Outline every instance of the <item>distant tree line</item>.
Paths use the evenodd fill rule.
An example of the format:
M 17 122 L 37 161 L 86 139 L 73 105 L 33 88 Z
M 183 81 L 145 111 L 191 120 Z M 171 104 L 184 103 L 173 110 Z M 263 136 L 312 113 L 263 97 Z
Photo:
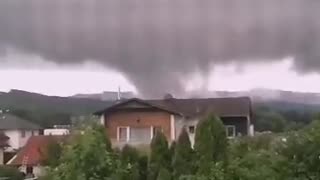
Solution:
M 0 94 L 0 109 L 8 110 L 13 114 L 30 121 L 35 123 L 45 128 L 51 127 L 54 125 L 71 125 L 71 118 L 75 116 L 86 115 L 91 114 L 96 111 L 104 108 L 113 103 L 109 101 L 103 101 L 87 99 L 81 99 L 66 97 L 61 97 L 47 96 L 39 94 L 26 92 L 17 90 L 13 90 L 7 93 Z
M 313 119 L 317 119 L 319 114 L 318 110 L 305 109 L 301 108 L 297 109 L 292 109 L 288 108 L 288 109 L 275 107 L 271 108 L 267 106 L 258 106 L 254 109 L 253 113 L 253 117 L 255 126 L 255 130 L 259 132 L 267 131 L 276 132 L 276 133 L 281 132 L 285 132 L 293 130 L 297 130 L 302 128 L 311 123 Z
M 71 123 L 72 114 L 71 113 L 61 112 L 57 112 L 53 110 L 33 110 L 15 109 L 11 108 L 11 109 L 10 113 L 29 121 L 37 124 L 43 127 L 44 128 L 49 128 L 55 125 L 70 125 Z

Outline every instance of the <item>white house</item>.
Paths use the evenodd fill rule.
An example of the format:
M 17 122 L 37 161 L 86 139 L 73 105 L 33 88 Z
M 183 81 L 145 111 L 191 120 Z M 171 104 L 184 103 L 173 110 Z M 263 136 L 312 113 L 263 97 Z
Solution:
M 0 114 L 0 131 L 2 131 L 5 135 L 9 137 L 8 145 L 11 146 L 5 150 L 9 151 L 14 151 L 19 149 L 23 147 L 31 136 L 36 136 L 40 134 L 41 127 L 28 121 L 18 117 L 11 114 L 3 113 L 4 114 Z

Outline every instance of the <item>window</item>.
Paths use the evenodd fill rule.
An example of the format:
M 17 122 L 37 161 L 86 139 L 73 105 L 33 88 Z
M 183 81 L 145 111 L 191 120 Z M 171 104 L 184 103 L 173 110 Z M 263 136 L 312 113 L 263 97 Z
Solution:
M 118 127 L 117 137 L 118 141 L 128 141 L 129 139 L 129 135 L 128 137 L 129 133 L 128 134 L 129 130 L 129 127 Z
M 152 129 L 152 137 L 150 138 L 153 138 L 156 134 L 158 132 L 163 132 L 163 130 L 161 126 L 153 126 Z
M 27 174 L 33 174 L 33 167 L 31 166 L 27 166 L 26 171 Z
M 195 126 L 190 126 L 189 125 L 188 130 L 190 134 L 194 134 L 195 132 Z
M 24 138 L 26 137 L 26 133 L 25 130 L 22 130 L 21 133 L 21 137 Z
M 149 142 L 150 140 L 150 127 L 130 127 L 130 141 L 139 142 Z
M 236 127 L 231 125 L 227 125 L 229 126 L 226 126 L 226 133 L 227 137 L 231 138 L 236 136 Z

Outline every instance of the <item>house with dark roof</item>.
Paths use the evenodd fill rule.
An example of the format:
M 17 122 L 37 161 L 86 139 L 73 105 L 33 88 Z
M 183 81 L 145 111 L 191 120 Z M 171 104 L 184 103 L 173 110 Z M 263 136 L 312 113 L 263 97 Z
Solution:
M 3 113 L 1 114 L 0 115 L 0 131 L 4 133 L 5 135 L 9 137 L 8 143 L 9 147 L 7 150 L 12 151 L 18 150 L 19 149 L 23 147 L 31 136 L 35 136 L 40 134 L 40 132 L 42 129 L 41 127 L 29 121 L 8 113 Z
M 112 105 L 94 114 L 100 117 L 100 121 L 107 129 L 108 134 L 115 146 L 121 146 L 125 144 L 138 145 L 149 144 L 156 131 L 161 130 L 167 138 L 169 142 L 176 140 L 183 128 L 187 129 L 192 144 L 194 143 L 194 139 L 197 123 L 206 116 L 211 113 L 220 118 L 225 126 L 227 135 L 230 139 L 236 136 L 249 136 L 253 135 L 252 115 L 252 107 L 250 98 L 246 97 L 228 98 L 189 99 L 176 99 L 172 97 L 166 97 L 168 98 L 157 100 L 144 100 L 135 98 L 123 101 L 118 101 Z

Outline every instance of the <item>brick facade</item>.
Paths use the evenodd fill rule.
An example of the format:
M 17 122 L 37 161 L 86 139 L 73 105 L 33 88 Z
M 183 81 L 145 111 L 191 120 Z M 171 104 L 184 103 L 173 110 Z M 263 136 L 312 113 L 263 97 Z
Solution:
M 118 111 L 105 115 L 105 126 L 106 126 L 109 137 L 114 140 L 117 139 L 117 128 L 120 127 L 126 126 L 133 127 L 146 127 L 151 128 L 151 126 L 156 127 L 161 127 L 167 139 L 170 139 L 171 135 L 170 118 L 170 113 L 166 112 L 156 111 L 147 111 L 139 110 L 141 111 L 136 111 L 120 110 L 122 111 Z
M 155 130 L 160 128 L 169 141 L 176 139 L 184 126 L 195 128 L 201 117 L 209 113 L 222 117 L 223 123 L 228 126 L 228 136 L 233 137 L 239 135 L 244 136 L 249 135 L 249 136 L 253 135 L 253 130 L 250 130 L 251 108 L 251 103 L 249 98 L 233 98 L 201 99 L 182 99 L 160 100 L 143 100 L 135 98 L 120 102 L 117 102 L 111 106 L 94 114 L 100 116 L 100 122 L 105 125 L 110 139 L 114 145 L 120 147 L 125 144 L 136 145 L 149 144 L 153 135 Z M 193 132 L 189 135 L 193 142 L 195 133 Z

